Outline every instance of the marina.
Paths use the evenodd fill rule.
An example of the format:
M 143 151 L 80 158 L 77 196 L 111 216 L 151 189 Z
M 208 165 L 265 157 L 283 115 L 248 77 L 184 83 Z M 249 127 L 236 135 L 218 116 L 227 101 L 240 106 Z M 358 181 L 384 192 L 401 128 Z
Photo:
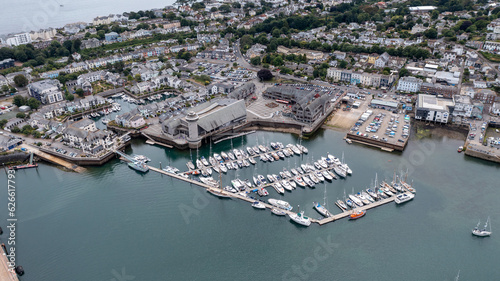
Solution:
M 369 188 L 364 191 L 348 195 L 350 199 L 344 199 L 350 208 L 339 199 L 335 204 L 343 211 L 338 214 L 333 214 L 326 208 L 326 188 L 327 178 L 336 178 L 334 171 L 342 178 L 346 178 L 347 174 L 352 175 L 352 171 L 344 161 L 344 154 L 342 160 L 330 154 L 326 157 L 322 157 L 312 165 L 308 163 L 302 164 L 296 168 L 292 168 L 290 173 L 286 168 L 279 176 L 275 174 L 259 175 L 253 177 L 254 186 L 249 180 L 243 180 L 236 178 L 231 180 L 232 186 L 222 187 L 222 167 L 226 166 L 236 170 L 240 168 L 244 168 L 243 164 L 236 164 L 250 158 L 265 157 L 269 155 L 268 160 L 273 159 L 279 160 L 278 152 L 288 151 L 289 156 L 303 154 L 308 151 L 303 145 L 272 143 L 270 147 L 259 145 L 247 148 L 248 153 L 243 150 L 234 149 L 230 152 L 221 152 L 209 156 L 209 161 L 204 157 L 196 159 L 196 169 L 191 169 L 195 166 L 191 161 L 186 164 L 188 171 L 181 172 L 176 168 L 169 166 L 163 169 L 146 165 L 147 157 L 142 155 L 129 156 L 120 152 L 116 151 L 128 164 L 131 168 L 144 173 L 151 170 L 206 189 L 208 193 L 220 198 L 233 198 L 251 203 L 252 207 L 258 209 L 270 209 L 273 214 L 280 216 L 286 214 L 294 222 L 304 226 L 309 226 L 312 222 L 322 225 L 344 218 L 356 219 L 365 215 L 367 210 L 395 201 L 398 205 L 414 199 L 415 189 L 405 181 L 396 182 L 396 174 L 391 185 L 383 181 L 378 188 L 376 176 L 374 189 Z M 261 197 L 270 195 L 266 188 L 272 187 L 280 197 L 285 194 L 285 185 L 288 192 L 293 191 L 297 186 L 313 188 L 319 182 L 324 182 L 325 189 L 324 194 L 324 203 L 313 202 L 313 208 L 324 217 L 316 219 L 305 216 L 303 211 L 294 212 L 293 207 L 287 201 L 270 198 L 267 203 L 251 196 L 251 192 L 256 192 Z M 215 180 L 207 174 L 206 169 L 217 171 L 219 175 L 219 181 Z

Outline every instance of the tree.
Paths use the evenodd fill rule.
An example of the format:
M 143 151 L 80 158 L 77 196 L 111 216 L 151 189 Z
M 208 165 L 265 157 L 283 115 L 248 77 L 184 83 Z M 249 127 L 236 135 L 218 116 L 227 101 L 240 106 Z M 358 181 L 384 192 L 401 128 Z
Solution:
M 69 101 L 73 101 L 74 99 L 74 95 L 70 93 L 67 95 L 66 94 L 66 99 Z
M 84 96 L 84 92 L 83 89 L 80 88 L 75 91 L 75 92 L 79 97 L 83 97 Z
M 261 62 L 261 60 L 260 56 L 255 56 L 257 57 L 254 57 L 250 59 L 250 63 L 253 65 L 259 65 Z
M 16 115 L 16 118 L 24 119 L 26 116 L 26 114 L 22 112 L 18 112 Z
M 238 2 L 233 2 L 232 5 L 232 7 L 236 9 L 240 9 L 241 8 L 241 4 Z
M 13 133 L 19 133 L 21 131 L 19 127 L 16 126 L 12 128 L 11 131 Z
M 9 121 L 7 119 L 3 119 L 1 120 L 0 121 L 0 128 L 2 128 L 2 130 L 7 123 Z
M 424 32 L 424 36 L 430 39 L 436 39 L 437 37 L 437 30 L 433 28 L 431 28 L 425 31 Z
M 31 133 L 33 129 L 30 125 L 24 125 L 21 130 L 22 133 L 26 135 L 32 134 Z
M 339 63 L 339 68 L 345 69 L 346 68 L 348 64 L 345 60 L 341 60 Z
M 19 107 L 26 104 L 26 99 L 23 97 L 19 95 L 16 95 L 13 99 L 13 104 Z
M 28 80 L 24 75 L 20 74 L 14 77 L 14 81 L 17 87 L 24 87 L 28 84 Z
M 35 98 L 29 98 L 26 103 L 31 109 L 35 110 L 39 108 L 41 104 L 41 102 Z
M 399 71 L 399 77 L 409 76 L 407 75 L 409 75 L 409 71 L 407 69 L 403 68 Z
M 258 71 L 257 76 L 261 81 L 265 81 L 270 80 L 274 77 L 270 70 L 266 69 L 262 69 Z
M 3 85 L 2 88 L 2 92 L 7 93 L 9 92 L 9 86 L 5 85 Z

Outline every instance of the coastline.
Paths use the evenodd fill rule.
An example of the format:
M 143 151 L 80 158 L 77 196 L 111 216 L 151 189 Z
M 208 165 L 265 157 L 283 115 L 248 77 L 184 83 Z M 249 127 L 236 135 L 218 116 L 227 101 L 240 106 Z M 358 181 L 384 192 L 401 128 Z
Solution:
M 3 28 L 0 37 L 5 35 L 26 32 L 37 31 L 41 29 L 54 28 L 59 29 L 64 27 L 64 25 L 79 22 L 91 23 L 95 17 L 104 16 L 111 14 L 121 14 L 132 11 L 159 9 L 169 5 L 173 5 L 174 1 L 162 1 L 154 0 L 147 3 L 132 1 L 125 1 L 111 0 L 104 3 L 93 0 L 87 0 L 75 2 L 66 0 L 54 1 L 56 0 L 49 0 L 47 1 L 32 1 L 32 3 L 25 3 L 21 6 L 7 5 L 3 8 L 6 16 L 0 22 Z

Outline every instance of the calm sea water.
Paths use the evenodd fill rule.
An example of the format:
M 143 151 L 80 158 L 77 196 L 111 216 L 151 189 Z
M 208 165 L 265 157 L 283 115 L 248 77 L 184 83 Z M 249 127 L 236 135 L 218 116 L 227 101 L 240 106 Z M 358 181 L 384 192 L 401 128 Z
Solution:
M 0 1 L 1 8 L 0 27 L 0 34 L 17 33 L 17 32 L 37 30 L 50 27 L 57 28 L 62 27 L 66 24 L 81 21 L 90 22 L 97 16 L 106 16 L 110 14 L 114 14 L 133 11 L 146 10 L 154 8 L 162 8 L 175 2 L 174 0 L 149 0 L 143 1 L 121 0 L 108 0 L 104 1 L 94 0 L 82 0 L 78 1 L 62 0 L 23 0 L 7 3 L 6 0 Z
M 257 166 L 229 172 L 222 180 L 227 183 L 234 177 L 249 178 L 255 173 L 276 173 L 284 167 L 293 167 L 304 161 L 311 161 L 329 152 L 340 157 L 344 151 L 346 161 L 354 171 L 353 176 L 326 184 L 329 209 L 336 214 L 340 210 L 332 203 L 346 193 L 368 187 L 377 172 L 379 180 L 391 177 L 394 169 L 408 169 L 417 191 L 416 199 L 401 206 L 388 204 L 368 211 L 366 216 L 356 221 L 341 220 L 322 226 L 314 224 L 307 228 L 297 226 L 284 217 L 276 217 L 269 211 L 255 210 L 248 203 L 237 200 L 222 200 L 211 196 L 199 188 L 153 172 L 142 175 L 116 160 L 82 174 L 64 172 L 52 166 L 42 164 L 37 170 L 17 171 L 18 263 L 23 265 L 26 272 L 23 280 L 260 280 L 453 280 L 460 269 L 460 280 L 498 280 L 500 272 L 497 262 L 500 244 L 495 232 L 491 238 L 479 239 L 469 233 L 479 219 L 484 221 L 490 214 L 494 232 L 498 230 L 500 209 L 498 184 L 500 167 L 492 163 L 464 157 L 455 150 L 463 141 L 444 138 L 412 140 L 404 153 L 389 153 L 358 145 L 348 145 L 342 141 L 343 133 L 323 130 L 313 139 L 302 141 L 309 149 L 309 155 L 268 164 L 259 162 Z M 136 140 L 126 153 L 143 154 L 151 158 L 153 166 L 170 164 L 183 169 L 190 156 L 190 151 L 175 152 Z M 260 132 L 239 139 L 201 148 L 198 154 L 208 156 L 210 149 L 214 152 L 274 141 L 296 142 L 297 138 L 288 134 Z M 314 218 L 320 217 L 312 208 L 312 200 L 322 201 L 325 186 L 319 185 L 316 189 L 302 188 L 287 193 L 282 197 Z M 3 194 L 0 198 L 0 224 L 5 230 L 7 202 Z M 275 191 L 270 189 L 270 198 L 279 198 Z M 6 176 L 2 171 L 0 181 L 6 183 Z

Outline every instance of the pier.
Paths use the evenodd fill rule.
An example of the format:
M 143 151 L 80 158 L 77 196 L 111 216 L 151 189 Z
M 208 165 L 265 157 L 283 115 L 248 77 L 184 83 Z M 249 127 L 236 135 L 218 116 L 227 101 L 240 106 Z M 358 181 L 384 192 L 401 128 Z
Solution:
M 396 197 L 397 196 L 392 196 L 385 199 L 380 200 L 364 206 L 355 208 L 352 210 L 357 211 L 366 210 L 374 208 L 394 201 Z M 351 211 L 345 211 L 343 212 L 338 214 L 331 217 L 325 218 L 316 222 L 318 222 L 318 224 L 322 225 L 331 222 L 347 217 L 351 214 Z M 408 193 L 410 192 L 405 192 Z
M 0 252 L 1 250 L 0 257 L 0 280 L 5 281 L 17 281 L 19 280 L 13 268 L 11 270 L 8 265 L 9 263 L 7 256 L 7 254 L 2 245 Z
M 173 147 L 173 146 L 160 142 L 156 141 L 148 135 L 146 133 L 142 132 L 141 131 L 141 135 L 142 135 L 147 138 L 146 143 L 152 145 L 156 145 L 154 144 L 165 147 L 172 149 Z
M 62 158 L 57 157 L 44 152 L 33 146 L 25 144 L 23 144 L 19 147 L 27 149 L 27 151 L 32 153 L 36 155 L 45 160 L 54 164 L 60 165 L 75 172 L 81 173 L 85 171 L 86 171 L 86 169 L 77 165 L 62 159 Z
M 278 188 L 274 187 L 274 183 L 268 183 L 258 186 L 253 189 L 246 187 L 243 191 L 235 192 L 235 193 L 224 190 L 221 186 L 216 186 L 212 184 L 207 184 L 198 180 L 196 180 L 190 177 L 195 171 L 200 171 L 200 169 L 190 170 L 178 173 L 167 171 L 148 165 L 149 170 L 192 184 L 205 188 L 208 191 L 216 191 L 223 195 L 233 199 L 237 199 L 251 203 L 258 201 L 264 205 L 266 209 L 272 209 L 277 207 L 263 201 L 249 196 L 250 191 L 256 189 L 269 187 L 271 186 L 275 188 L 277 193 L 281 193 Z M 396 199 L 396 195 L 361 206 L 353 208 L 350 210 L 343 210 L 341 213 L 320 219 L 316 219 L 309 217 L 310 221 L 322 225 L 344 218 L 349 217 L 352 212 L 355 211 L 368 210 L 392 202 Z M 288 148 L 280 148 L 282 149 L 271 150 L 261 153 L 256 153 L 247 157 L 241 157 L 234 160 L 230 160 L 220 161 L 223 163 L 232 162 L 252 158 L 257 158 L 261 155 L 266 153 L 282 151 Z M 333 169 L 332 164 L 329 167 L 312 170 L 307 169 L 300 176 L 310 175 L 315 173 Z M 131 161 L 130 157 L 118 151 L 114 151 L 118 154 L 121 155 L 124 161 Z M 289 211 L 280 209 L 288 215 L 296 213 L 298 211 Z M 334 180 L 327 180 L 326 178 L 322 181 L 313 184 L 319 184 L 327 181 L 331 182 Z M 293 178 L 286 178 L 285 181 L 295 181 Z M 308 185 L 304 186 L 299 186 L 306 189 Z M 297 154 L 290 154 L 290 157 Z M 410 194 L 407 190 L 405 193 Z M 206 168 L 214 166 L 210 165 Z M 219 173 L 223 173 L 221 170 Z M 305 153 L 302 152 L 301 155 Z

